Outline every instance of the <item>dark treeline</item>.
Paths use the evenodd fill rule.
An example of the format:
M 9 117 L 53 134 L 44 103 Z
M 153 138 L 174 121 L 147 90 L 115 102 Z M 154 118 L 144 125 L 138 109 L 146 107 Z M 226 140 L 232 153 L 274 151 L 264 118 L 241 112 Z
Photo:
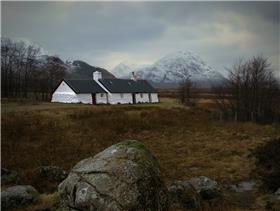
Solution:
M 218 86 L 214 86 L 211 91 L 207 90 L 215 100 L 217 106 L 220 112 L 220 119 L 226 119 L 238 121 L 269 122 L 280 122 L 280 81 L 275 77 L 274 72 L 270 67 L 271 66 L 267 59 L 261 56 L 255 57 L 246 61 L 241 61 L 228 70 L 227 68 L 228 76 Z M 199 94 L 190 78 L 185 79 L 177 90 L 178 101 L 185 105 L 190 106 L 195 105 L 195 100 Z
M 225 118 L 231 118 L 237 121 L 248 121 L 263 122 L 280 121 L 280 93 L 279 82 L 275 77 L 268 61 L 268 60 L 262 57 L 255 57 L 247 61 L 241 61 L 228 70 L 228 77 L 222 86 L 213 89 L 217 96 L 217 102 L 221 111 Z
M 20 41 L 16 41 L 6 38 L 1 38 L 1 92 L 2 98 L 32 98 L 38 100 L 49 100 L 53 90 L 60 80 L 65 76 L 66 68 L 64 62 L 57 57 L 53 56 L 43 56 L 41 53 L 41 49 L 37 46 Z

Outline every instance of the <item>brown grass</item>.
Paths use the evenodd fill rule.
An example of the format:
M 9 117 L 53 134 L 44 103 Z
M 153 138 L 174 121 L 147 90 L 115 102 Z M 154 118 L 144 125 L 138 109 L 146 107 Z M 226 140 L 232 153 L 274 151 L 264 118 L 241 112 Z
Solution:
M 265 141 L 265 137 L 280 136 L 280 125 L 259 125 L 252 123 L 243 123 L 225 122 L 216 120 L 210 111 L 200 108 L 185 108 L 177 104 L 172 100 L 165 100 L 161 104 L 156 105 L 110 106 L 96 106 L 56 104 L 22 105 L 6 103 L 2 105 L 2 166 L 19 172 L 22 185 L 32 183 L 32 169 L 42 165 L 56 165 L 68 170 L 81 159 L 92 156 L 111 145 L 126 139 L 137 139 L 143 141 L 148 148 L 155 154 L 161 164 L 163 176 L 167 184 L 179 179 L 185 180 L 195 176 L 204 175 L 216 180 L 223 185 L 228 185 L 249 178 L 254 165 L 255 159 L 250 154 L 250 150 L 255 148 Z M 231 195 L 225 197 L 223 204 L 224 210 L 234 210 L 231 200 Z M 254 200 L 259 193 L 253 196 L 253 202 L 250 202 L 251 208 L 256 210 L 261 209 L 261 205 L 254 204 Z M 207 210 L 221 210 L 217 204 L 212 208 Z
M 42 194 L 40 195 L 38 200 L 37 203 L 35 203 L 29 206 L 18 209 L 12 209 L 15 211 L 41 211 L 45 210 L 49 211 L 54 210 L 52 211 L 57 210 L 57 209 L 59 205 L 59 198 L 57 193 L 54 193 L 50 194 Z

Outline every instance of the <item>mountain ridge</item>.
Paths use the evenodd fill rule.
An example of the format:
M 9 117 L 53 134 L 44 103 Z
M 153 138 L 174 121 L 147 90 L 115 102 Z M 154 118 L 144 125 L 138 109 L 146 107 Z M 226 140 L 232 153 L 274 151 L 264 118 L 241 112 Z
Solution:
M 100 67 L 94 66 L 91 65 L 81 60 L 75 60 L 71 62 L 69 61 L 64 62 L 64 61 L 57 56 L 45 55 L 40 55 L 36 61 L 37 67 L 43 67 L 48 65 L 52 62 L 52 65 L 63 67 L 65 71 L 65 78 L 72 79 L 92 79 L 92 72 L 97 71 L 101 72 L 103 77 L 106 78 L 112 78 L 110 79 L 116 78 L 112 73 L 105 69 Z
M 128 78 L 130 72 L 134 72 L 141 78 L 149 81 L 158 87 L 164 84 L 174 84 L 174 86 L 178 86 L 180 83 L 186 79 L 189 79 L 199 85 L 210 86 L 214 83 L 218 83 L 224 79 L 223 75 L 211 67 L 207 64 L 196 54 L 190 51 L 179 51 L 177 52 L 168 54 L 164 56 L 155 62 L 151 65 L 139 67 L 132 67 L 123 63 L 119 63 L 122 65 L 117 65 L 112 71 L 117 77 L 124 78 Z
M 71 74 L 70 78 L 76 78 L 78 77 L 83 79 L 87 79 L 92 78 L 92 73 L 96 71 L 98 71 L 102 73 L 102 77 L 105 78 L 112 78 L 110 79 L 116 78 L 112 73 L 105 69 L 100 67 L 94 66 L 92 66 L 85 62 L 80 60 L 74 60 L 69 66 L 71 70 Z

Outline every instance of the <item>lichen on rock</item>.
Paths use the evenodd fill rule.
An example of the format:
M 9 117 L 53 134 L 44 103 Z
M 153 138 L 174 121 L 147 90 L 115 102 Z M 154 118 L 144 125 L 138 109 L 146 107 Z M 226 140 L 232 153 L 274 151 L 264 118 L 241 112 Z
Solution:
M 81 210 L 98 210 L 102 211 L 113 210 L 115 211 L 120 210 L 168 210 L 168 195 L 167 190 L 161 178 L 160 168 L 156 158 L 152 154 L 141 141 L 129 140 L 114 145 L 97 154 L 96 156 L 85 159 L 76 164 L 68 176 L 59 186 L 59 192 L 62 203 L 64 207 L 73 208 Z

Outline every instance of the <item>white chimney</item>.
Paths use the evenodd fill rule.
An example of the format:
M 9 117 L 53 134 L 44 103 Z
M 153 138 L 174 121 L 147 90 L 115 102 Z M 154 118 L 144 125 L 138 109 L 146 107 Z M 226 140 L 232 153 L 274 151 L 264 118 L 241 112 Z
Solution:
M 135 73 L 133 71 L 132 73 L 132 78 L 131 79 L 135 81 L 137 81 L 137 77 Z
M 94 71 L 96 72 L 93 72 L 93 80 L 98 81 L 100 79 L 102 79 L 102 73 L 98 71 Z

